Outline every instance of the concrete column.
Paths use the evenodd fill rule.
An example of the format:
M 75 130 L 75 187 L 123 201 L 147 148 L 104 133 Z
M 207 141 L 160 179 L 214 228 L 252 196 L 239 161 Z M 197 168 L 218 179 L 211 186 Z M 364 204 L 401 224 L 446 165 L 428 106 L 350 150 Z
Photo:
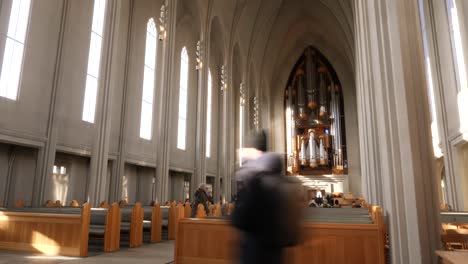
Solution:
M 113 91 L 111 84 L 113 60 L 114 58 L 113 49 L 115 38 L 116 27 L 118 27 L 117 18 L 119 7 L 119 1 L 113 0 L 108 3 L 106 15 L 108 19 L 105 40 L 103 46 L 105 54 L 101 63 L 101 78 L 99 83 L 97 109 L 97 123 L 96 121 L 97 133 L 93 145 L 90 168 L 90 176 L 88 190 L 88 196 L 89 200 L 94 206 L 98 206 L 100 202 L 107 200 L 106 187 L 110 182 L 107 178 L 109 143 L 111 124 L 112 101 Z
M 451 78 L 453 83 L 455 83 L 454 75 L 447 76 L 447 72 L 454 73 L 455 69 L 450 56 L 446 56 L 445 53 L 451 54 L 451 43 L 449 33 L 445 31 L 442 36 L 440 31 L 436 29 L 441 28 L 449 28 L 449 22 L 445 6 L 445 1 L 429 0 L 425 1 L 421 0 L 420 12 L 424 15 L 429 57 L 431 64 L 432 76 L 434 99 L 437 116 L 438 130 L 441 148 L 444 155 L 445 181 L 447 192 L 447 203 L 455 210 L 460 210 L 459 203 L 457 198 L 456 169 L 454 166 L 454 153 L 449 137 L 450 134 L 448 122 L 449 113 L 446 106 L 444 97 L 447 96 L 445 89 L 452 85 L 446 78 Z M 442 59 L 451 61 L 449 65 L 445 65 Z
M 170 124 L 169 115 L 171 107 L 170 100 L 172 97 L 171 91 L 172 83 L 172 78 L 174 71 L 175 41 L 176 34 L 177 8 L 178 0 L 166 0 L 165 4 L 167 11 L 167 34 L 166 38 L 163 42 L 163 55 L 162 66 L 163 64 L 161 83 L 161 96 L 159 102 L 160 107 L 159 110 L 158 139 L 157 160 L 157 172 L 156 179 L 157 193 L 156 195 L 160 203 L 161 202 L 169 200 L 169 138 Z
M 405 0 L 383 1 L 362 0 L 354 2 L 356 44 L 356 70 L 359 123 L 359 130 L 361 142 L 361 166 L 363 174 L 363 190 L 370 203 L 382 206 L 387 218 L 388 230 L 390 234 L 392 263 L 438 263 L 434 251 L 440 247 L 440 225 L 438 214 L 436 179 L 434 172 L 433 155 L 430 130 L 430 113 L 428 105 L 422 43 L 417 0 Z
M 51 179 L 53 167 L 55 159 L 57 140 L 57 133 L 58 129 L 57 120 L 58 119 L 56 113 L 58 113 L 57 106 L 57 98 L 60 98 L 60 94 L 59 87 L 61 71 L 62 54 L 62 50 L 68 11 L 68 0 L 60 2 L 62 3 L 62 13 L 59 37 L 59 41 L 56 58 L 54 79 L 53 83 L 47 128 L 47 141 L 44 148 L 41 149 L 38 156 L 38 166 L 37 171 L 38 173 L 37 182 L 33 191 L 32 202 L 32 206 L 39 207 L 44 201 L 46 182 Z
M 199 183 L 206 182 L 206 116 L 207 102 L 206 98 L 207 92 L 208 60 L 209 56 L 209 49 L 210 35 L 208 30 L 202 30 L 202 32 L 206 33 L 200 42 L 201 50 L 200 58 L 203 64 L 203 67 L 197 71 L 197 113 L 195 154 L 195 167 L 193 183 L 195 188 L 199 187 Z
M 131 42 L 132 44 L 131 32 L 133 24 L 134 6 L 134 0 L 130 0 L 129 5 L 129 13 L 128 24 L 126 49 L 125 68 L 125 74 L 123 84 L 122 106 L 119 133 L 120 134 L 118 151 L 119 155 L 117 159 L 116 170 L 115 168 L 116 173 L 112 175 L 112 184 L 110 189 L 109 202 L 116 202 L 122 199 L 121 195 L 122 189 L 122 178 L 125 173 L 125 157 L 127 152 L 127 148 L 126 144 L 127 140 L 127 131 L 128 97 L 128 78 L 130 55 L 130 51 L 132 47 Z

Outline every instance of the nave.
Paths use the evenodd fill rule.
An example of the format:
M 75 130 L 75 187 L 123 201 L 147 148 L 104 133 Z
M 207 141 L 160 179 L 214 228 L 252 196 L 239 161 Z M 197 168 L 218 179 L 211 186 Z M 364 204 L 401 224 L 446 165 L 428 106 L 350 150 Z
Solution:
M 284 210 L 280 219 L 290 220 L 291 215 L 304 213 L 299 229 L 305 240 L 286 250 L 287 263 L 303 263 L 315 258 L 321 263 L 352 262 L 411 264 L 439 263 L 441 255 L 458 255 L 467 250 L 468 172 L 468 1 L 461 0 L 110 0 L 0 0 L 0 262 L 4 253 L 13 263 L 27 259 L 27 253 L 11 253 L 10 249 L 38 254 L 82 257 L 81 262 L 131 252 L 148 253 L 168 244 L 172 260 L 190 263 L 232 263 L 238 252 L 240 238 L 229 222 L 241 189 L 236 173 L 247 166 L 250 134 L 263 130 L 267 135 L 266 150 L 281 156 L 284 175 L 300 184 L 301 201 Z M 196 204 L 201 185 L 205 191 L 208 211 L 198 210 Z M 136 254 L 132 262 L 138 263 L 140 259 Z

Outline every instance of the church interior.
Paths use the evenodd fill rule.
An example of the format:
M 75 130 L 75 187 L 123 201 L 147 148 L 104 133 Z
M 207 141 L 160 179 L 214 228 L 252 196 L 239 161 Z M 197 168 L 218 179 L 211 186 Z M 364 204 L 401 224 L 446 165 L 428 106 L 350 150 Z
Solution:
M 284 174 L 300 184 L 300 194 L 305 202 L 300 244 L 285 250 L 284 263 L 412 263 L 468 263 L 468 7 L 466 0 L 137 0 L 0 0 L 0 263 L 236 263 L 236 247 L 241 235 L 228 221 L 236 206 L 238 187 L 235 173 L 243 167 L 243 152 L 253 131 L 266 131 L 268 151 L 282 155 Z M 193 205 L 198 186 L 203 186 L 209 199 L 207 210 Z

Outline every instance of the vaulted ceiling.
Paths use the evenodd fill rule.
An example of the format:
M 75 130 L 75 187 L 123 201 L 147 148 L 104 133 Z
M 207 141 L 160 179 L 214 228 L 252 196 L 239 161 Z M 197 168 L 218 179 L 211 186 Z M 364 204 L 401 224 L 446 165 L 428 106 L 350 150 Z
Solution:
M 247 80 L 250 74 L 254 74 L 260 86 L 271 87 L 278 82 L 284 82 L 283 70 L 287 67 L 292 67 L 306 46 L 315 45 L 333 64 L 339 64 L 351 76 L 354 72 L 354 22 L 352 1 L 348 0 L 227 0 L 220 1 L 214 0 L 204 0 L 188 1 L 179 1 L 195 18 L 195 22 L 199 23 L 201 28 L 214 19 L 218 20 L 215 24 L 221 28 L 215 32 L 220 32 L 227 53 L 231 53 L 237 44 L 239 48 L 241 68 L 247 70 L 243 72 L 242 80 Z

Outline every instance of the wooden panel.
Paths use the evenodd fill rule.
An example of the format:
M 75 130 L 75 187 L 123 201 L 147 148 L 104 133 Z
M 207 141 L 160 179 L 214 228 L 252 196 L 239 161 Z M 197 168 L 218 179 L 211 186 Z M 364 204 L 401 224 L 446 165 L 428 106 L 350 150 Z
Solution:
M 160 205 L 157 203 L 152 207 L 152 211 L 151 232 L 151 243 L 157 243 L 162 241 L 162 214 Z
M 185 212 L 184 213 L 184 208 L 182 204 L 176 204 L 174 201 L 170 206 L 169 210 L 168 229 L 168 240 L 173 240 L 177 237 L 176 236 L 178 225 L 179 220 L 184 218 Z
M 384 241 L 383 236 L 384 232 L 381 211 L 379 207 L 374 207 L 370 212 L 374 220 L 374 224 L 344 224 L 322 223 L 303 223 L 302 243 L 295 247 L 287 249 L 285 253 L 286 263 L 302 264 L 311 263 L 384 264 Z M 182 219 L 179 224 L 175 248 L 175 263 L 232 263 L 238 255 L 236 251 L 239 247 L 240 233 L 230 225 L 229 221 L 216 219 Z
M 0 249 L 18 250 L 40 252 L 46 254 L 57 254 L 69 256 L 87 256 L 88 252 L 88 240 L 90 216 L 90 209 L 89 204 L 83 204 L 82 215 L 53 214 L 41 213 L 19 212 L 0 212 Z
M 143 229 L 144 211 L 141 205 L 141 203 L 136 203 L 132 210 L 131 216 L 130 231 L 130 247 L 138 247 L 142 245 L 143 243 Z
M 192 209 L 191 208 L 191 204 L 188 202 L 186 202 L 184 208 L 184 218 L 189 218 L 191 217 L 191 213 Z
M 109 208 L 106 217 L 106 222 L 104 240 L 104 252 L 111 252 L 119 250 L 120 246 L 120 237 L 121 217 L 121 213 L 119 205 L 117 203 L 113 203 Z

